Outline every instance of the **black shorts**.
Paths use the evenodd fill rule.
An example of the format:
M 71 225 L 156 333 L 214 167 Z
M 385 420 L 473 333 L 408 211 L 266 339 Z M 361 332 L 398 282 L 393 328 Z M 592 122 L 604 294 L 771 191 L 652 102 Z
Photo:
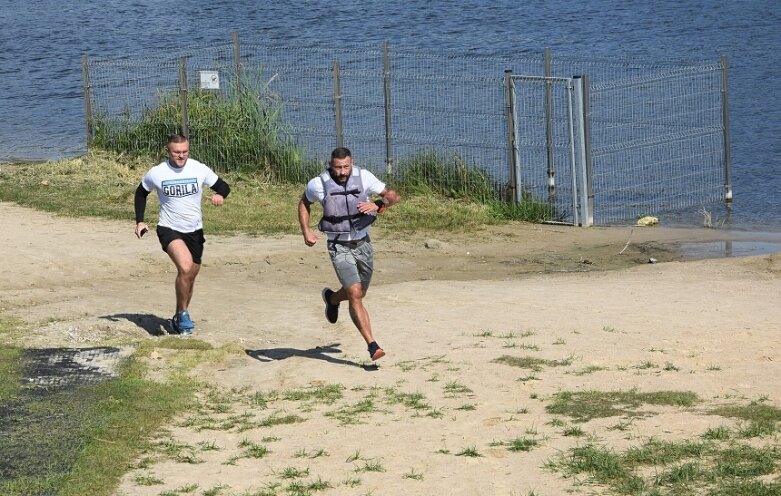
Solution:
M 180 239 L 184 241 L 193 258 L 193 262 L 197 264 L 201 264 L 205 241 L 203 229 L 198 230 L 190 233 L 184 233 L 162 226 L 157 225 L 156 231 L 159 241 L 164 252 L 167 252 L 167 247 L 173 240 Z

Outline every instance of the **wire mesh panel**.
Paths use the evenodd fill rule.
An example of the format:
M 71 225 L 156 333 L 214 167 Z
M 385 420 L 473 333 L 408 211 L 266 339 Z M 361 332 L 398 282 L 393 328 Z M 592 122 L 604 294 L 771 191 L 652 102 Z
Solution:
M 723 197 L 724 183 L 723 140 L 720 74 L 718 65 L 671 69 L 631 79 L 591 85 L 591 140 L 594 210 L 595 222 L 604 224 L 630 218 L 711 203 Z
M 234 94 L 236 70 L 232 66 L 232 46 L 224 46 L 187 51 L 169 52 L 132 59 L 94 59 L 90 61 L 90 91 L 96 142 L 99 147 L 120 152 L 131 150 L 144 152 L 154 156 L 163 154 L 166 137 L 173 133 L 182 133 L 186 122 L 193 132 L 189 132 L 195 157 L 214 144 L 211 139 L 224 125 L 218 112 L 212 112 L 208 102 Z M 212 88 L 202 88 L 201 75 L 205 72 L 216 75 L 218 84 Z M 194 110 L 188 114 L 193 121 L 187 122 L 182 107 L 182 89 L 186 91 L 188 104 Z
M 269 82 L 269 89 L 279 96 L 282 103 L 279 124 L 290 130 L 290 135 L 305 157 L 312 161 L 314 167 L 323 168 L 332 150 L 337 145 L 335 121 L 334 62 L 350 67 L 342 70 L 365 71 L 370 67 L 381 74 L 381 53 L 377 50 L 371 52 L 299 46 L 295 47 L 272 44 L 250 44 L 242 46 L 242 63 L 245 68 L 251 67 L 265 75 Z M 357 160 L 363 165 L 362 154 L 354 150 Z M 342 88 L 349 84 L 352 80 L 342 81 Z M 381 104 L 381 99 L 373 101 L 376 106 Z M 344 143 L 348 147 L 353 143 Z
M 500 191 L 508 180 L 502 73 L 511 61 L 493 57 L 438 54 L 407 50 L 390 50 L 387 72 L 384 61 L 385 54 L 382 46 L 350 48 L 295 47 L 271 44 L 242 45 L 242 65 L 258 67 L 273 80 L 272 88 L 284 103 L 283 115 L 294 131 L 295 141 L 320 164 L 326 160 L 336 143 L 334 63 L 339 67 L 339 95 L 342 114 L 343 143 L 353 151 L 356 162 L 374 172 L 399 181 L 439 179 L 463 189 L 470 188 L 455 176 L 474 178 L 473 185 Z M 515 59 L 517 67 L 541 66 L 540 59 Z
M 181 120 L 156 119 L 156 129 L 151 128 L 145 133 L 135 133 L 129 132 L 134 125 L 157 111 L 164 103 L 177 96 L 178 80 L 178 59 L 165 60 L 143 59 L 124 59 L 120 60 L 92 59 L 90 63 L 90 89 L 93 113 L 94 139 L 97 147 L 121 152 L 127 149 L 136 149 L 152 153 L 153 150 L 161 151 L 165 136 L 171 132 L 181 128 Z
M 504 61 L 489 57 L 426 53 L 415 51 L 395 52 L 391 62 L 393 156 L 397 175 L 401 181 L 421 180 L 428 182 L 435 180 L 456 193 L 469 193 L 484 197 L 503 192 L 508 187 L 510 163 L 507 150 L 506 106 L 503 83 Z

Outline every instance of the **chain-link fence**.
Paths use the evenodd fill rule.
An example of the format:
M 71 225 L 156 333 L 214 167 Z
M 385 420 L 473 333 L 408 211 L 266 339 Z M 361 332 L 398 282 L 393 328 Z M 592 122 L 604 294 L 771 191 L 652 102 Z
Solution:
M 694 67 L 676 68 L 623 80 L 594 84 L 591 88 L 591 145 L 595 220 L 599 223 L 612 222 L 623 218 L 711 203 L 725 197 L 725 188 L 729 181 L 725 173 L 725 155 L 721 83 L 722 73 L 719 65 L 701 65 Z
M 89 145 L 126 152 L 140 151 L 161 156 L 167 134 L 180 131 L 190 136 L 193 156 L 219 170 L 250 169 L 281 180 L 304 181 L 322 169 L 332 149 L 339 144 L 350 147 L 357 163 L 389 180 L 405 184 L 422 183 L 447 194 L 520 200 L 530 198 L 551 205 L 550 218 L 573 224 L 605 223 L 711 202 L 730 194 L 725 64 L 652 64 L 635 61 L 589 60 L 527 52 L 504 57 L 391 49 L 387 44 L 360 48 L 331 48 L 260 43 L 241 43 L 235 35 L 233 45 L 123 59 L 83 59 Z M 579 93 L 571 77 L 582 75 L 587 82 Z M 508 87 L 507 70 L 513 75 Z

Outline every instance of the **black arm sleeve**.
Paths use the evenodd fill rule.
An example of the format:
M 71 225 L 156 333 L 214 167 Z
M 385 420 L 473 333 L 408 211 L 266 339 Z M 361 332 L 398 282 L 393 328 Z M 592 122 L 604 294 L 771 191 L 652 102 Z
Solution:
M 220 178 L 218 178 L 214 185 L 210 187 L 214 191 L 225 198 L 227 198 L 231 190 L 229 185 L 224 181 Z
M 135 212 L 135 217 L 136 223 L 143 222 L 145 212 L 147 197 L 149 194 L 149 192 L 145 190 L 143 186 L 140 183 L 135 192 L 134 202 Z

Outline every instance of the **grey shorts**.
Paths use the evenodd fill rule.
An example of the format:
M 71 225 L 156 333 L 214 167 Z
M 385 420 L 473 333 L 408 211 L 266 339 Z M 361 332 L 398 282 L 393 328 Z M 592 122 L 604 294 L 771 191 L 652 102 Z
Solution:
M 330 257 L 337 276 L 342 286 L 346 288 L 360 282 L 364 289 L 368 288 L 372 277 L 373 271 L 374 256 L 372 242 L 368 241 L 361 243 L 357 246 L 352 246 L 349 244 L 341 244 L 330 241 L 327 244 Z

